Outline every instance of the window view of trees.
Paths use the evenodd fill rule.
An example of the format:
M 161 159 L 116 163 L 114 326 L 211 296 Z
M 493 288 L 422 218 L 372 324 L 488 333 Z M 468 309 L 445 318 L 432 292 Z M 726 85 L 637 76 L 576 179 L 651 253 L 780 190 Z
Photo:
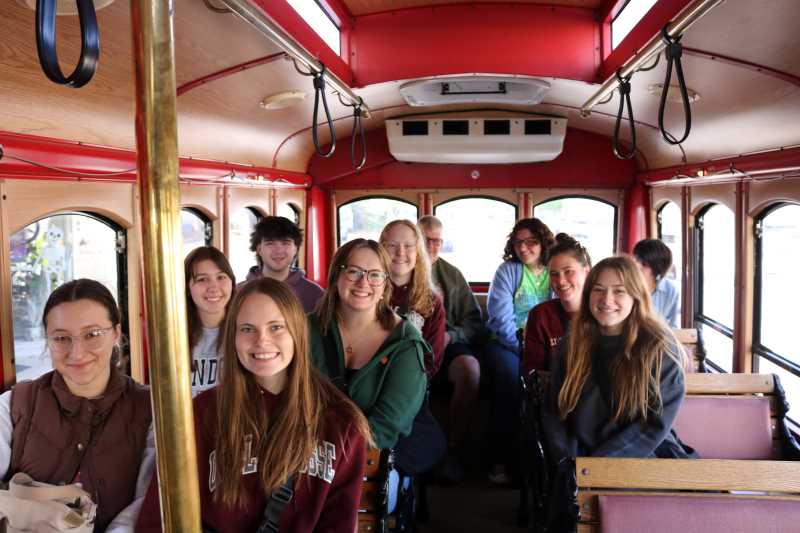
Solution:
M 368 198 L 341 205 L 338 209 L 338 216 L 339 234 L 338 246 L 357 238 L 363 238 L 377 240 L 383 227 L 389 222 L 396 219 L 408 219 L 415 223 L 418 218 L 418 210 L 416 206 L 404 201 L 388 198 Z
M 67 281 L 80 278 L 93 278 L 104 284 L 119 301 L 117 270 L 118 260 L 116 230 L 98 219 L 79 213 L 52 216 L 35 222 L 12 235 L 10 241 L 11 255 L 12 303 L 16 380 L 33 379 L 52 369 L 46 346 L 42 324 L 42 312 L 49 294 L 56 288 Z

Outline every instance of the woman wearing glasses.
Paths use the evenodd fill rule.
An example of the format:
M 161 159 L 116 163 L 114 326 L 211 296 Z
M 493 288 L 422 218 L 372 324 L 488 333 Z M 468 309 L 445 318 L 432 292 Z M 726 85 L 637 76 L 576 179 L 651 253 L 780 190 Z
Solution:
M 498 268 L 490 285 L 487 304 L 488 326 L 492 337 L 487 346 L 485 360 L 493 391 L 493 411 L 488 432 L 492 450 L 493 465 L 490 471 L 490 480 L 497 483 L 505 483 L 510 481 L 505 468 L 511 454 L 510 445 L 514 438 L 518 415 L 521 339 L 529 311 L 537 304 L 550 298 L 550 281 L 547 267 L 548 251 L 554 242 L 553 234 L 543 222 L 535 218 L 519 220 L 510 233 L 504 249 L 503 262 Z
M 396 447 L 401 436 L 410 434 L 413 422 L 422 404 L 427 389 L 423 356 L 427 348 L 418 331 L 408 320 L 402 319 L 390 309 L 391 286 L 388 280 L 391 259 L 381 245 L 372 240 L 356 239 L 340 247 L 333 258 L 326 291 L 315 313 L 309 316 L 313 360 L 315 365 L 355 402 L 366 415 L 376 446 L 381 449 Z M 415 465 L 403 464 L 398 454 L 398 465 L 409 471 Z M 425 442 L 418 447 L 425 453 Z
M 415 325 L 433 351 L 426 353 L 425 365 L 428 378 L 432 379 L 440 367 L 445 346 L 445 334 L 446 316 L 441 299 L 435 293 L 431 278 L 431 269 L 422 234 L 415 224 L 407 220 L 400 219 L 388 223 L 381 232 L 380 242 L 390 255 L 391 261 L 389 274 L 392 288 L 390 304 L 395 311 Z
M 23 381 L 0 397 L 0 476 L 7 480 L 17 472 L 25 472 L 38 481 L 54 484 L 81 483 L 97 505 L 95 531 L 132 531 L 153 469 L 155 454 L 152 430 L 149 390 L 119 371 L 121 330 L 120 326 L 121 314 L 110 292 L 99 281 L 80 279 L 63 284 L 51 294 L 45 305 L 42 320 L 54 370 L 32 381 Z

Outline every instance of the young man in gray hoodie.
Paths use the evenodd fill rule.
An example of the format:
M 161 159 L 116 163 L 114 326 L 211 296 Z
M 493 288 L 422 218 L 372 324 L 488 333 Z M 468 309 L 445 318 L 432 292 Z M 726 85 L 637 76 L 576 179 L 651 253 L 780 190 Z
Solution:
M 273 216 L 268 216 L 260 219 L 250 237 L 250 250 L 255 253 L 257 264 L 250 269 L 247 275 L 247 280 L 269 277 L 286 283 L 298 297 L 307 313 L 314 310 L 323 293 L 323 289 L 319 285 L 305 277 L 305 272 L 301 269 L 293 266 L 302 242 L 302 230 L 294 223 L 285 217 Z

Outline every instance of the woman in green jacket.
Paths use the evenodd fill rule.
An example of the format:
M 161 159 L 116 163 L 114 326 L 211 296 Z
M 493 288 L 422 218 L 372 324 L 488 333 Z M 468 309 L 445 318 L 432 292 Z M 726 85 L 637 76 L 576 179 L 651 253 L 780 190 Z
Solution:
M 432 466 L 444 450 L 444 439 L 440 429 L 415 421 L 426 395 L 426 380 L 423 355 L 428 349 L 419 332 L 412 324 L 396 315 L 389 306 L 391 287 L 388 278 L 390 259 L 386 251 L 374 240 L 356 239 L 342 246 L 335 255 L 330 269 L 327 289 L 315 313 L 309 316 L 313 363 L 350 397 L 363 410 L 378 448 L 396 448 L 398 466 L 410 473 Z M 412 425 L 416 431 L 411 435 Z

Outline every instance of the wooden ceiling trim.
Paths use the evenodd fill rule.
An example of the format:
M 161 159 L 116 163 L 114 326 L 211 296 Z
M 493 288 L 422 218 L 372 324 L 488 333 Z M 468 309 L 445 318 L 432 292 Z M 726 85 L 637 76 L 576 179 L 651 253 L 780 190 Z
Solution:
M 286 56 L 286 52 L 279 52 L 242 63 L 220 70 L 185 83 L 178 87 L 176 91 L 178 97 L 195 88 L 219 79 L 269 63 Z
M 712 52 L 692 48 L 684 47 L 683 50 L 686 54 L 700 58 L 740 67 L 780 79 L 800 88 L 800 77 L 771 67 L 732 57 Z

